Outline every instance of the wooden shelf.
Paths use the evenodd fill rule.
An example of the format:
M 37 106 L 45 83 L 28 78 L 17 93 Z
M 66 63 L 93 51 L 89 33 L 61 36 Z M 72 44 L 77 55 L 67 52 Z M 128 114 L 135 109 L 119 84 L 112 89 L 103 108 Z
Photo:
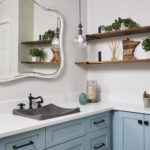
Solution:
M 59 62 L 33 62 L 27 61 L 23 61 L 20 63 L 29 64 L 46 64 L 55 65 L 59 65 L 61 63 Z
M 20 43 L 23 44 L 34 44 L 32 45 L 36 44 L 34 45 L 39 44 L 51 44 L 52 40 L 51 38 L 50 40 L 46 40 L 38 41 L 25 41 Z
M 109 38 L 114 37 L 129 35 L 141 34 L 145 33 L 149 33 L 150 31 L 150 26 L 145 26 L 143 27 L 142 27 L 134 29 L 128 29 L 115 31 L 103 33 L 91 34 L 86 35 L 88 41 L 92 40 L 101 39 Z
M 150 59 L 138 59 L 136 60 L 132 60 L 128 61 L 130 60 L 126 61 L 124 60 L 110 61 L 94 61 L 80 62 L 75 62 L 75 64 L 80 64 L 78 65 L 82 64 L 81 65 L 83 64 L 84 65 L 88 65 L 92 64 L 90 65 L 95 64 L 113 64 L 126 63 L 130 63 L 143 62 L 150 62 Z

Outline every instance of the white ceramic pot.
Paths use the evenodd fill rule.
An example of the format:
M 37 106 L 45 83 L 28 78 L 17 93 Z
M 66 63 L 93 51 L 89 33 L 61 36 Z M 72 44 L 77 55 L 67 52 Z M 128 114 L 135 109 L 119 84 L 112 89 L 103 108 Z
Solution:
M 149 108 L 150 106 L 150 98 L 143 98 L 144 103 L 144 107 L 147 108 Z
M 121 28 L 119 29 L 124 30 L 129 28 L 125 27 L 124 23 L 121 23 Z
M 32 57 L 32 62 L 40 62 L 40 57 Z

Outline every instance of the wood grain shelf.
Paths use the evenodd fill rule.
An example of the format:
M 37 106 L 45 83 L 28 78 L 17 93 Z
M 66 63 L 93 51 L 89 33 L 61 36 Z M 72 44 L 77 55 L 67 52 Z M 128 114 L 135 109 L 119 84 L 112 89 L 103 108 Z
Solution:
M 38 44 L 38 45 L 43 44 L 51 44 L 52 40 L 51 38 L 51 40 L 47 40 L 35 41 L 25 41 L 20 43 L 23 44 L 30 44 L 34 45 L 35 43 L 35 45 Z
M 59 62 L 35 62 L 25 61 L 21 61 L 21 63 L 28 64 L 46 64 L 55 65 L 59 65 L 61 63 Z
M 87 40 L 90 41 L 90 40 L 103 39 L 107 38 L 116 37 L 128 35 L 133 35 L 138 34 L 149 33 L 150 31 L 150 26 L 144 26 L 139 28 L 133 29 L 128 29 L 115 31 L 102 33 L 92 34 L 90 34 L 86 35 Z
M 75 64 L 82 65 L 82 64 L 85 65 L 99 64 L 113 64 L 126 63 L 133 63 L 140 62 L 138 63 L 143 62 L 150 62 L 150 59 L 136 59 L 138 60 L 133 60 L 127 61 L 123 60 L 111 61 L 93 61 L 79 62 L 75 62 Z

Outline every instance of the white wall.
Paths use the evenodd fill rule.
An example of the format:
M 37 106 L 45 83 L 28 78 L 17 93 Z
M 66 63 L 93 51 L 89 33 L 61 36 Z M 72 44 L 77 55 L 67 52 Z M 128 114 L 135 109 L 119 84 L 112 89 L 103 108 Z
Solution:
M 100 65 L 90 66 L 88 69 L 88 78 L 89 80 L 93 79 L 98 81 L 99 86 L 101 90 L 100 94 L 102 100 L 107 101 L 114 101 L 134 103 L 138 104 L 142 104 L 142 95 L 144 90 L 150 89 L 150 63 L 135 63 L 133 64 L 130 63 L 126 64 L 118 64 Z M 130 17 L 142 25 L 150 25 L 149 13 L 149 9 L 150 1 L 148 0 L 112 0 L 114 1 L 106 0 L 87 0 L 87 7 L 88 11 L 87 15 L 88 29 L 88 33 L 96 33 L 98 29 L 98 26 L 104 24 L 104 25 L 111 24 L 116 18 L 121 17 L 123 18 Z M 97 53 L 99 50 L 102 51 L 102 60 L 110 60 L 111 56 L 111 52 L 108 46 L 109 42 L 115 39 L 108 39 L 106 40 L 101 40 L 90 42 L 88 49 L 88 60 L 97 60 Z M 139 46 L 136 51 L 136 57 L 140 58 L 144 58 L 144 52 L 141 46 Z M 131 39 L 143 41 L 141 40 L 147 35 L 139 36 L 131 36 Z M 122 55 L 121 46 L 117 55 L 121 60 Z M 116 38 L 116 40 L 121 40 L 125 38 L 124 36 L 123 38 Z
M 7 83 L 0 83 L 0 101 L 4 101 L 7 99 L 11 99 L 18 98 L 27 97 L 30 92 L 34 94 L 35 95 L 55 95 L 73 93 L 79 92 L 83 91 L 83 90 L 85 86 L 84 84 L 86 80 L 86 70 L 81 68 L 74 64 L 75 59 L 78 58 L 78 53 L 76 49 L 74 48 L 73 39 L 77 31 L 78 21 L 78 1 L 76 0 L 43 0 L 46 4 L 47 6 L 58 9 L 62 14 L 64 17 L 65 22 L 64 39 L 65 61 L 65 68 L 62 75 L 59 78 L 55 79 L 43 80 L 45 79 L 37 79 L 29 78 L 21 80 L 11 82 Z M 85 9 L 82 11 L 85 11 L 84 16 L 84 23 L 86 23 L 86 12 L 86 7 L 84 7 Z M 86 2 L 86 0 L 82 0 L 84 6 L 86 6 Z

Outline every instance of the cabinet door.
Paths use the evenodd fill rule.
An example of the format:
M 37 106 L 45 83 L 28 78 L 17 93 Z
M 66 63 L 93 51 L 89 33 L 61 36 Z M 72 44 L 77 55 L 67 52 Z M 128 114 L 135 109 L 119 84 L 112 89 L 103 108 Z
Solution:
M 51 148 L 47 150 L 86 150 L 85 147 L 85 137 L 82 137 L 77 139 L 64 143 L 59 145 Z
M 106 129 L 98 130 L 96 131 L 91 133 L 86 136 L 86 150 L 110 150 L 110 129 L 108 128 L 104 128 Z
M 119 113 L 118 116 L 118 150 L 144 150 L 144 127 L 143 122 L 144 118 L 143 114 L 130 113 L 124 112 L 117 112 Z
M 145 131 L 144 133 L 146 134 L 144 134 L 145 136 L 145 150 L 150 150 L 150 115 L 145 115 L 144 121 L 145 120 L 146 121 L 145 124 L 145 129 L 144 127 Z

